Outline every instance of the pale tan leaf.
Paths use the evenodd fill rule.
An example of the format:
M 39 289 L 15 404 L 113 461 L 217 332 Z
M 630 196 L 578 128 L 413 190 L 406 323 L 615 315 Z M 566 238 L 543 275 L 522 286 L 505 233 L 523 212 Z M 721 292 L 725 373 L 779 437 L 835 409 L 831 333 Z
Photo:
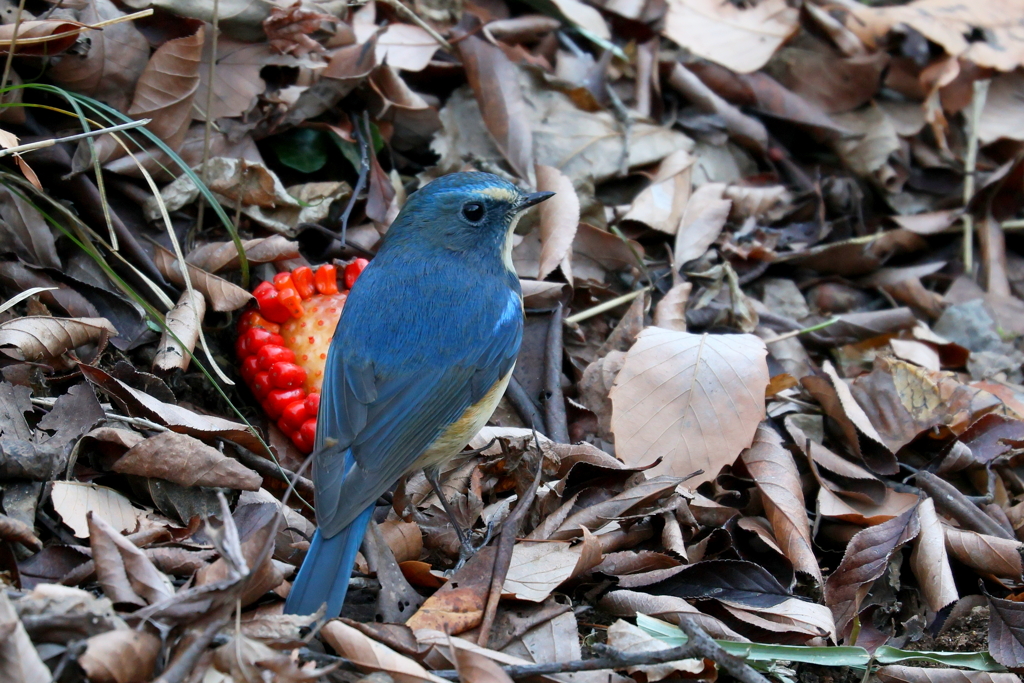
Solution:
M 959 599 L 946 549 L 946 544 L 942 525 L 935 511 L 934 500 L 926 497 L 918 508 L 918 516 L 921 529 L 917 538 L 910 558 L 911 568 L 930 610 L 936 613 Z
M 165 320 L 167 328 L 163 331 L 157 353 L 153 361 L 153 366 L 156 370 L 167 371 L 176 369 L 185 370 L 189 367 L 192 353 L 199 338 L 200 326 L 205 315 L 206 301 L 203 295 L 197 290 L 193 290 L 191 298 L 187 289 L 182 294 L 174 308 L 167 314 Z
M 231 282 L 188 264 L 189 278 L 194 289 L 203 294 L 216 312 L 231 312 L 244 306 L 254 297 L 249 292 Z M 173 253 L 158 245 L 154 245 L 154 262 L 163 275 L 178 286 L 185 286 L 180 265 Z
M 726 187 L 722 198 L 732 200 L 732 206 L 730 216 L 733 220 L 742 221 L 748 218 L 759 218 L 780 207 L 792 201 L 792 196 L 784 185 L 764 186 L 750 186 L 731 184 Z
M 764 342 L 752 335 L 698 335 L 651 327 L 644 330 L 628 354 L 611 393 L 613 408 L 612 427 L 616 440 L 616 453 L 628 466 L 648 465 L 658 458 L 663 458 L 661 464 L 648 472 L 649 476 L 660 474 L 687 476 L 699 470 L 703 472 L 686 483 L 693 487 L 714 479 L 724 465 L 732 463 L 742 450 L 750 446 L 757 428 L 765 413 L 764 393 L 769 381 Z
M 520 542 L 514 546 L 511 562 L 503 586 L 503 592 L 514 594 L 517 599 L 533 602 L 542 602 L 559 586 L 568 579 L 598 564 L 601 559 L 600 546 L 590 532 L 584 531 L 584 542 L 574 544 L 547 541 L 534 543 Z
M 207 243 L 192 250 L 185 258 L 186 262 L 210 273 L 216 273 L 221 270 L 233 270 L 240 267 L 238 249 L 233 241 Z M 279 235 L 242 241 L 242 248 L 250 265 L 292 259 L 300 256 L 298 243 Z
M 262 482 L 262 477 L 232 458 L 190 436 L 166 430 L 134 446 L 115 462 L 112 469 L 118 473 L 147 477 L 154 477 L 186 486 L 222 487 L 239 490 L 258 491 Z
M 980 572 L 1002 578 L 1020 580 L 1022 575 L 1022 564 L 1021 553 L 1024 549 L 1024 543 L 943 525 L 946 549 L 954 559 Z
M 889 488 L 885 489 L 883 500 L 877 504 L 848 496 L 844 497 L 838 495 L 825 486 L 821 486 L 818 491 L 817 504 L 818 513 L 825 517 L 831 517 L 859 525 L 877 525 L 901 514 L 915 505 L 920 499 L 917 495 L 895 491 Z
M 695 191 L 686 205 L 676 237 L 674 252 L 674 262 L 679 266 L 701 256 L 719 235 L 727 220 L 733 203 L 722 197 L 726 186 L 721 183 L 707 183 Z
M 893 123 L 886 112 L 877 105 L 873 104 L 865 108 L 832 116 L 833 120 L 842 127 L 852 131 L 853 135 L 837 138 L 834 142 L 835 149 L 842 160 L 854 173 L 872 178 L 889 191 L 897 191 L 900 186 L 898 176 L 889 163 L 889 156 L 900 150 L 900 140 Z
M 44 362 L 61 361 L 62 355 L 84 344 L 97 341 L 106 336 L 117 336 L 117 331 L 106 318 L 60 318 L 45 316 L 23 316 L 0 324 L 0 350 L 12 358 L 34 362 Z
M 293 56 L 281 54 L 266 42 L 244 42 L 222 35 L 217 38 L 217 56 L 214 70 L 213 89 L 209 115 L 213 119 L 239 116 L 248 112 L 255 103 L 258 96 L 266 91 L 266 83 L 260 76 L 261 70 L 268 65 L 296 67 L 299 63 Z M 211 53 L 213 40 L 208 36 L 204 42 L 195 101 L 191 116 L 198 120 L 205 120 L 204 112 L 210 95 L 208 89 Z
M 812 544 L 810 525 L 803 496 L 799 472 L 790 451 L 783 447 L 780 436 L 770 427 L 762 426 L 757 429 L 752 446 L 743 452 L 741 458 L 764 497 L 765 511 L 784 556 L 792 562 L 794 569 L 810 576 L 820 585 L 823 579 Z
M 657 230 L 670 234 L 676 234 L 679 228 L 683 213 L 690 197 L 692 182 L 692 169 L 697 159 L 686 150 L 677 150 L 662 160 L 658 170 L 647 187 L 635 198 L 628 212 L 623 216 L 623 220 L 637 221 Z
M 119 532 L 136 530 L 138 522 L 138 513 L 127 498 L 115 490 L 93 484 L 70 481 L 53 481 L 51 485 L 51 499 L 55 511 L 64 523 L 69 526 L 78 538 L 89 538 L 89 526 L 86 516 L 88 512 L 92 511 L 99 515 Z
M 128 683 L 150 680 L 157 665 L 157 657 L 160 653 L 160 638 L 145 631 L 128 631 L 119 629 L 94 636 L 85 641 L 85 650 L 77 661 L 93 683 Z
M 544 280 L 562 261 L 571 251 L 580 217 L 580 203 L 571 181 L 559 171 L 553 167 L 537 164 L 535 168 L 538 191 L 556 192 L 554 196 L 539 205 L 539 228 L 541 247 L 538 280 Z M 568 282 L 572 283 L 571 274 L 567 274 Z
M 398 653 L 381 643 L 371 639 L 353 627 L 333 619 L 325 625 L 321 631 L 321 636 L 335 651 L 365 671 L 384 671 L 397 683 L 422 683 L 428 681 L 432 683 L 446 683 L 445 679 L 440 678 L 430 673 L 415 661 Z
M 692 283 L 682 282 L 669 289 L 655 307 L 653 319 L 654 326 L 665 329 L 681 332 L 687 332 L 685 312 L 692 288 Z
M 665 22 L 664 35 L 699 56 L 719 64 L 739 73 L 751 73 L 765 65 L 780 45 L 798 30 L 799 23 L 799 10 L 790 6 L 783 0 L 765 0 L 751 6 L 741 6 L 717 0 L 669 0 Z
M 875 674 L 881 683 L 1020 683 L 1021 679 L 1018 675 L 1011 673 L 995 673 L 963 670 L 947 668 L 918 667 L 899 665 L 887 665 L 878 668 Z
M 613 623 L 607 630 L 607 644 L 611 647 L 627 653 L 654 652 L 666 649 L 666 644 L 639 628 L 620 619 Z M 626 668 L 630 673 L 643 672 L 650 682 L 658 681 L 680 672 L 687 674 L 698 674 L 704 671 L 704 663 L 703 658 L 694 658 L 653 665 L 634 666 Z
M 571 22 L 589 31 L 600 38 L 607 40 L 611 40 L 611 33 L 601 13 L 592 7 L 578 0 L 552 0 L 560 12 Z
M 451 648 L 454 659 L 454 664 L 459 676 L 459 680 L 465 683 L 512 683 L 512 680 L 496 661 L 479 653 L 463 648 L 456 648 Z
M 0 591 L 0 631 L 3 635 L 0 639 L 0 680 L 11 683 L 44 683 L 53 679 L 49 669 L 42 661 L 36 648 L 25 629 L 6 591 Z
M 737 633 L 713 616 L 703 614 L 684 599 L 669 595 L 655 595 L 628 590 L 615 590 L 603 597 L 599 604 L 600 608 L 612 616 L 633 618 L 639 613 L 658 618 L 677 625 L 683 619 L 688 619 L 694 622 L 714 638 L 744 642 L 750 642 L 747 638 Z
M 723 606 L 732 616 L 749 624 L 772 632 L 783 633 L 797 633 L 802 635 L 828 638 L 835 642 L 837 638 L 834 620 L 830 609 L 823 605 L 796 598 L 790 598 L 770 607 L 761 607 L 749 604 L 723 602 Z

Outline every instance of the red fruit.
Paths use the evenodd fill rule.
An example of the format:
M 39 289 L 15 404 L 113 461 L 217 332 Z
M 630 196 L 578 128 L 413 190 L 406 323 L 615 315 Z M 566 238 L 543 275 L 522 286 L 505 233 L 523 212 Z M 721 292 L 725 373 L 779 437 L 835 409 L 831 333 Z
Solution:
M 356 259 L 344 268 L 345 291 L 339 291 L 337 267 L 323 264 L 315 270 L 305 267 L 277 274 L 272 281 L 262 283 L 253 291 L 258 307 L 243 313 L 239 319 L 236 352 L 241 362 L 241 375 L 267 413 L 304 453 L 311 452 L 315 439 L 321 385 L 329 346 L 350 287 L 369 263 L 364 259 Z
M 346 266 L 344 273 L 345 284 L 346 288 L 351 289 L 358 277 L 369 263 L 368 259 L 356 258 L 354 261 Z

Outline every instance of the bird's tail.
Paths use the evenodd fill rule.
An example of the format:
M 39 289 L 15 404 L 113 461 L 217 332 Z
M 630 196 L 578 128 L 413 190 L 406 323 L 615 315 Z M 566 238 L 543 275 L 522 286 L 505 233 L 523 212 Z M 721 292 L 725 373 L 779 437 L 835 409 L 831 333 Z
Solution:
M 307 554 L 288 595 L 284 610 L 286 614 L 306 615 L 315 613 L 323 603 L 327 603 L 326 620 L 340 616 L 357 554 L 374 509 L 372 503 L 343 530 L 331 538 L 324 538 L 319 528 L 315 533 Z

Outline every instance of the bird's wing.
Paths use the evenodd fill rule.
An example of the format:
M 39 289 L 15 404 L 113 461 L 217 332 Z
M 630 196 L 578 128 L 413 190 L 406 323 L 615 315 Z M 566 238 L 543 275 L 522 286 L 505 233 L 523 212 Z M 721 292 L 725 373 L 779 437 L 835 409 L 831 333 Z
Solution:
M 453 340 L 446 334 L 434 341 L 446 347 L 434 357 L 428 343 L 416 357 L 426 360 L 386 368 L 387 360 L 367 358 L 368 353 L 345 353 L 344 342 L 332 345 L 326 364 L 318 418 L 317 449 L 327 444 L 314 461 L 317 521 L 325 537 L 332 537 L 393 484 L 441 434 L 512 369 L 522 336 L 521 306 L 517 293 L 506 292 L 510 298 L 490 325 L 481 319 L 467 324 L 487 325 L 486 334 L 469 335 L 475 340 Z M 443 367 L 434 367 L 431 358 L 444 357 Z M 506 313 L 514 302 L 514 316 Z

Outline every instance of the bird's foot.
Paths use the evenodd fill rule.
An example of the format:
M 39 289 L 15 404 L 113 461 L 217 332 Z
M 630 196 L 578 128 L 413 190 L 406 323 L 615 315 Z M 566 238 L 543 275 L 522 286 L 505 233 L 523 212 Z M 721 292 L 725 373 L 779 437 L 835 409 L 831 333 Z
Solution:
M 460 543 L 459 558 L 451 573 L 456 572 L 472 557 L 478 552 L 489 544 L 493 537 L 494 521 L 488 523 L 486 531 L 483 540 L 478 544 L 474 546 L 472 542 L 468 539 L 467 534 L 457 527 Z

